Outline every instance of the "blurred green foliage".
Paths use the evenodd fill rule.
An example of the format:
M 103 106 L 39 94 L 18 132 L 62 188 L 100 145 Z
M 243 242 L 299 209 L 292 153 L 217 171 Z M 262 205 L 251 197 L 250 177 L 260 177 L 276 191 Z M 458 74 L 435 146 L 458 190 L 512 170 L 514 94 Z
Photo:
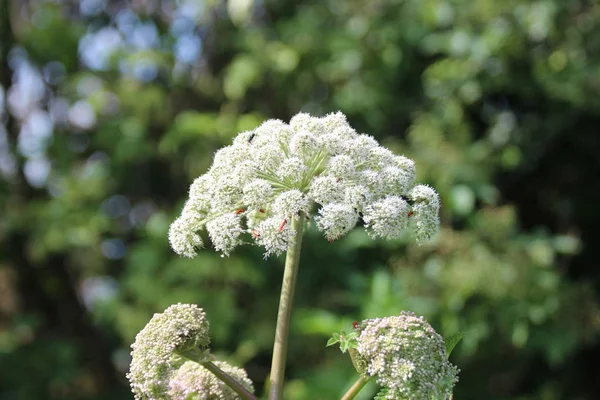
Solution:
M 324 345 L 332 332 L 351 329 L 353 319 L 393 315 L 408 309 L 426 317 L 445 336 L 465 332 L 451 359 L 462 369 L 455 399 L 599 399 L 597 368 L 600 326 L 598 252 L 600 149 L 600 4 L 583 0 L 495 0 L 253 1 L 18 1 L 0 0 L 1 103 L 8 106 L 2 117 L 0 203 L 0 399 L 131 399 L 125 378 L 130 343 L 153 314 L 176 302 L 198 303 L 210 316 L 214 353 L 246 368 L 260 390 L 268 372 L 283 260 L 263 259 L 259 249 L 245 248 L 224 259 L 207 249 L 195 260 L 180 259 L 168 248 L 167 227 L 180 210 L 190 182 L 209 167 L 213 153 L 240 131 L 253 128 L 266 118 L 288 119 L 300 110 L 320 115 L 341 109 L 354 127 L 416 161 L 419 179 L 434 186 L 442 195 L 442 230 L 436 242 L 420 247 L 401 239 L 393 242 L 373 241 L 360 229 L 332 245 L 309 229 L 303 250 L 288 361 L 286 400 L 338 399 L 356 377 L 348 356 Z M 18 58 L 43 77 L 43 93 L 34 104 L 53 118 L 53 133 L 35 157 L 20 148 L 29 112 L 18 112 L 11 94 L 20 83 Z M 185 63 L 177 57 L 176 9 L 193 4 L 192 33 L 202 41 L 198 59 Z M 90 34 L 110 28 L 103 45 L 93 51 L 99 57 L 117 34 L 121 44 L 100 67 L 86 60 Z M 40 156 L 50 163 L 49 176 L 37 184 L 26 172 Z M 135 26 L 155 27 L 138 34 L 122 28 L 128 20 Z M 378 389 L 370 384 L 360 398 L 373 398 Z M 67 104 L 69 118 L 61 119 L 60 104 Z M 156 35 L 152 46 L 134 44 Z

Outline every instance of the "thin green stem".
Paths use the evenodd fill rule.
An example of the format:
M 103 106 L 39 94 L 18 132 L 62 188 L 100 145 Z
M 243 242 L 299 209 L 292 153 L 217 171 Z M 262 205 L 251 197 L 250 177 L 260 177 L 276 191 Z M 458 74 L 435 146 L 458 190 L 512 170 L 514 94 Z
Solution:
M 223 382 L 239 395 L 242 399 L 247 400 L 257 400 L 257 397 L 251 393 L 243 386 L 233 378 L 222 370 L 216 365 L 210 361 L 203 361 L 199 363 L 212 373 Z
M 371 378 L 362 374 L 361 374 L 359 378 L 357 380 L 344 395 L 341 400 L 351 400 L 355 398 L 355 397 L 362 389 L 370 379 Z
M 293 300 L 298 270 L 300 254 L 305 222 L 304 223 L 305 213 L 301 213 L 292 219 L 291 226 L 296 233 L 294 240 L 287 252 L 278 313 L 274 344 L 270 378 L 269 400 L 282 400 L 283 386 L 287 353 L 288 340 Z

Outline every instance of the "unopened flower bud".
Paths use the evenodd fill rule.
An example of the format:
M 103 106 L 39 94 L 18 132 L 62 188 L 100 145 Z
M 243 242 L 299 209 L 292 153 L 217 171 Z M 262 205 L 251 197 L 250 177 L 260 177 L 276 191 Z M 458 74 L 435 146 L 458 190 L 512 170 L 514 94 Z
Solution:
M 176 366 L 180 359 L 177 353 L 197 350 L 202 351 L 207 349 L 210 343 L 209 332 L 209 324 L 203 310 L 195 305 L 179 303 L 171 306 L 162 313 L 155 314 L 145 327 L 138 334 L 132 346 L 130 371 L 127 375 L 136 399 L 168 399 L 169 382 Z
M 449 362 L 447 355 L 443 338 L 421 317 L 417 317 L 414 313 L 402 312 L 400 316 L 364 320 L 360 325 L 361 332 L 358 338 L 357 356 L 358 360 L 357 365 L 364 367 L 363 373 L 375 377 L 378 383 L 387 389 L 385 398 L 391 400 L 420 400 L 443 399 L 448 398 L 457 379 L 458 369 Z

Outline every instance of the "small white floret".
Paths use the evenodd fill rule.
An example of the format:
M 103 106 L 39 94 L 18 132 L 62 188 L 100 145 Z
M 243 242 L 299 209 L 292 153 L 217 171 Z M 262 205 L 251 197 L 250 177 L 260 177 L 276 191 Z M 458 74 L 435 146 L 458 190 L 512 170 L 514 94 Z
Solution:
M 408 218 L 409 206 L 407 202 L 399 196 L 390 196 L 378 201 L 367 207 L 363 216 L 365 226 L 372 229 L 374 236 L 378 236 L 387 239 L 394 239 L 400 237 L 407 226 L 408 222 Z
M 229 255 L 231 251 L 241 243 L 240 236 L 243 232 L 240 215 L 233 213 L 229 213 L 213 219 L 206 224 L 206 227 L 210 238 L 216 250 L 223 252 L 224 255 Z
M 326 204 L 319 209 L 319 215 L 315 218 L 315 222 L 318 229 L 323 232 L 326 239 L 330 242 L 339 238 L 344 235 L 355 226 L 358 220 L 358 214 L 353 207 L 346 204 L 336 203 L 329 203 L 331 204 Z

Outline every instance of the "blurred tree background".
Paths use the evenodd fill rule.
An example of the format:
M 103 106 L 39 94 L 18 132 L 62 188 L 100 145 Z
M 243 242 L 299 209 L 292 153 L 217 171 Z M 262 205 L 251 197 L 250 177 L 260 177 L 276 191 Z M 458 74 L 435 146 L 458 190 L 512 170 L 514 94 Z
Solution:
M 205 0 L 0 0 L 0 399 L 132 399 L 126 380 L 130 343 L 153 314 L 176 302 L 198 303 L 210 317 L 215 354 L 246 368 L 260 392 L 268 371 L 283 259 L 263 259 L 259 248 L 244 248 L 224 260 L 208 249 L 195 260 L 180 259 L 169 249 L 166 230 L 183 205 L 189 183 L 209 167 L 213 153 L 240 131 L 255 127 L 266 118 L 288 119 L 300 110 L 320 115 L 341 109 L 357 130 L 374 135 L 383 144 L 416 160 L 418 179 L 437 188 L 442 196 L 442 232 L 434 243 L 419 248 L 408 240 L 371 241 L 360 228 L 331 245 L 312 229 L 305 240 L 295 305 L 285 399 L 337 399 L 356 377 L 347 356 L 324 346 L 331 332 L 351 328 L 352 321 L 410 310 L 426 317 L 442 334 L 467 333 L 451 358 L 462 369 L 455 399 L 591 400 L 600 398 L 598 361 L 600 357 L 600 271 L 597 267 L 600 215 L 600 2 L 584 0 L 373 0 L 369 1 Z M 367 386 L 361 399 L 372 398 L 376 388 Z

